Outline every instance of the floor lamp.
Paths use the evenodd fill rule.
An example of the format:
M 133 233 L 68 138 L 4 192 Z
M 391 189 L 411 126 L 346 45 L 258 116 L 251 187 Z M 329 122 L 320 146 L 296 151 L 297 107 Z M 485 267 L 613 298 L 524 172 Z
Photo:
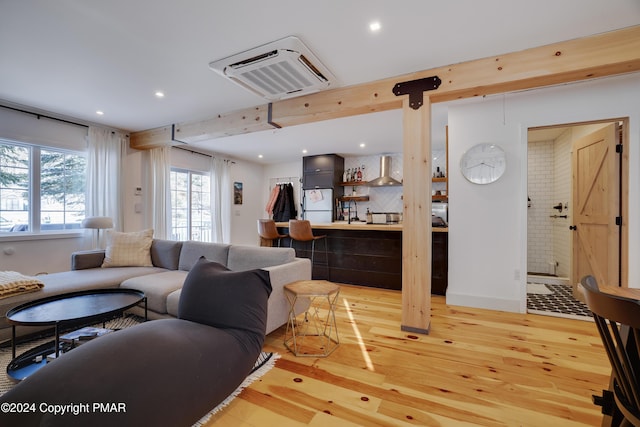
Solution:
M 100 249 L 100 230 L 113 228 L 113 222 L 112 218 L 103 216 L 95 216 L 93 217 L 88 217 L 83 220 L 81 224 L 82 227 L 88 229 L 93 229 L 97 230 L 97 245 L 93 244 L 96 249 Z

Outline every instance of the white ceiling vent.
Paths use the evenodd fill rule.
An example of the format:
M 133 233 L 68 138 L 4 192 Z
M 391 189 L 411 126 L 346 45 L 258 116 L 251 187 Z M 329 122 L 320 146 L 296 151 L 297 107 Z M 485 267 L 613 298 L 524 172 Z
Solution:
M 247 89 L 271 101 L 297 96 L 326 89 L 335 83 L 335 77 L 297 37 L 291 36 L 210 63 L 210 68 Z

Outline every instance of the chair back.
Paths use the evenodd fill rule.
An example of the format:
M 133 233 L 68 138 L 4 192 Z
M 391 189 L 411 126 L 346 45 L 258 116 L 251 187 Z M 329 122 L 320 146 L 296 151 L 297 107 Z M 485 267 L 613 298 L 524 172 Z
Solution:
M 597 282 L 593 276 L 586 276 L 580 281 L 585 291 L 585 299 L 588 307 L 592 313 L 599 333 L 612 367 L 613 387 L 613 393 L 616 405 L 625 418 L 636 426 L 640 426 L 640 301 L 600 291 Z
M 310 241 L 314 240 L 314 236 L 312 230 L 311 225 L 309 220 L 289 220 L 289 235 L 292 239 L 300 241 Z
M 271 219 L 258 219 L 257 221 L 258 233 L 260 237 L 267 240 L 271 240 L 280 238 L 282 236 L 278 232 L 275 221 Z

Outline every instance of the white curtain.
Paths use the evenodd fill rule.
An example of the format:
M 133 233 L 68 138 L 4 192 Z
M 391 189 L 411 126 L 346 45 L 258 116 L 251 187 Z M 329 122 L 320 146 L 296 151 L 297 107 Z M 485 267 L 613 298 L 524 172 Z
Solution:
M 122 160 L 125 154 L 128 140 L 125 134 L 98 127 L 89 127 L 88 138 L 87 190 L 86 216 L 107 216 L 113 219 L 115 229 L 123 230 L 123 212 L 121 206 L 121 190 Z
M 231 202 L 231 188 L 229 168 L 230 168 L 230 161 L 213 157 L 211 161 L 211 197 L 213 222 L 212 227 L 212 241 L 218 243 L 230 243 Z
M 160 239 L 170 239 L 171 220 L 170 181 L 170 147 L 163 147 L 150 150 L 150 174 L 149 181 L 150 185 L 149 194 L 151 195 L 152 215 L 152 227 L 154 230 L 154 237 Z

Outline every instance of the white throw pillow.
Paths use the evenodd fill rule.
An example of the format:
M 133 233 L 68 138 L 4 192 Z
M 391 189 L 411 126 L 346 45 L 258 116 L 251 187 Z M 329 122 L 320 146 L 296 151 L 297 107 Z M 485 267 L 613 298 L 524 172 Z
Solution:
M 101 267 L 145 266 L 153 266 L 151 259 L 151 254 L 150 250 L 153 237 L 153 229 L 149 229 L 141 231 L 125 233 L 111 230 L 107 230 L 105 258 Z

